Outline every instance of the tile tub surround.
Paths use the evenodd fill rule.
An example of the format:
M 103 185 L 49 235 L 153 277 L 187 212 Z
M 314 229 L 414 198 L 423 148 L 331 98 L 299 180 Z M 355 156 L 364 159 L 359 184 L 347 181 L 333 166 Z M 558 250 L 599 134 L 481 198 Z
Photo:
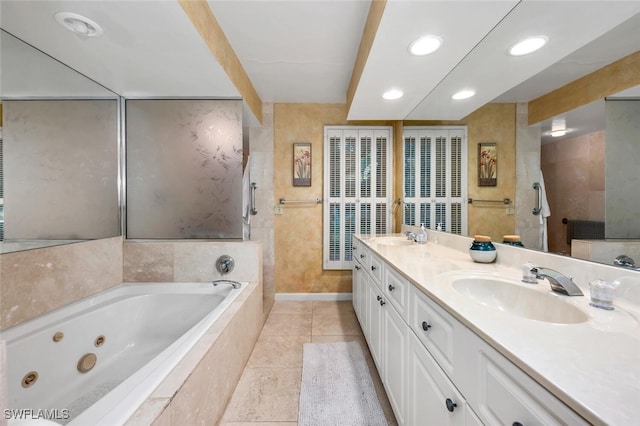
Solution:
M 367 241 L 369 236 L 357 236 L 368 246 L 423 292 L 580 415 L 592 424 L 633 424 L 640 416 L 640 389 L 637 385 L 640 374 L 640 273 L 535 251 L 496 244 L 498 253 L 497 262 L 492 264 L 479 264 L 472 261 L 467 252 L 472 238 L 437 232 L 438 244 L 434 242 L 436 231 L 431 231 L 428 244 L 401 246 L 382 245 Z M 463 296 L 447 285 L 438 285 L 438 275 L 452 271 L 469 271 L 490 273 L 519 282 L 522 276 L 521 265 L 528 261 L 572 275 L 586 297 L 557 296 L 574 305 L 589 316 L 589 321 L 580 324 L 562 325 L 528 320 L 483 306 Z M 588 281 L 596 278 L 611 279 L 618 278 L 622 283 L 614 301 L 615 311 L 605 311 L 589 306 Z M 549 283 L 545 279 L 530 289 L 546 293 L 550 291 Z
M 221 274 L 215 269 L 216 258 L 227 253 L 235 259 L 235 270 L 223 277 L 237 281 L 262 282 L 262 241 L 228 241 L 221 240 L 217 241 L 161 241 L 147 242 L 125 241 L 123 245 L 123 282 L 202 282 L 221 278 Z
M 4 329 L 46 313 L 65 305 L 122 283 L 122 237 L 109 238 L 11 253 L 0 254 L 0 329 Z
M 214 425 L 219 421 L 232 394 L 255 345 L 263 323 L 262 286 L 256 283 L 250 283 L 250 288 L 237 299 L 208 331 L 187 355 L 127 422 L 127 426 L 151 425 L 162 426 L 191 424 Z

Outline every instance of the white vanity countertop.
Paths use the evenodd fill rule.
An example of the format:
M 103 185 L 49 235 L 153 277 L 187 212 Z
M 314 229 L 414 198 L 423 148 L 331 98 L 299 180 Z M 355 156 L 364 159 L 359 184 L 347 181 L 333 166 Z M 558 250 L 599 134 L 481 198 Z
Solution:
M 520 283 L 522 275 L 521 267 L 512 267 L 495 263 L 483 264 L 473 262 L 467 253 L 435 243 L 403 245 L 376 244 L 374 238 L 364 235 L 356 235 L 371 249 L 390 264 L 424 293 L 477 334 L 557 397 L 592 424 L 628 425 L 640 422 L 640 309 L 630 304 L 618 304 L 614 298 L 615 310 L 607 311 L 589 306 L 589 289 L 581 286 L 585 296 L 571 297 L 555 293 L 551 294 L 577 307 L 589 316 L 589 321 L 576 324 L 557 324 L 529 319 L 480 304 L 463 295 L 448 285 L 438 284 L 438 276 L 455 271 L 487 273 L 512 280 L 520 285 L 545 293 L 551 292 L 549 282 L 541 279 L 537 285 Z

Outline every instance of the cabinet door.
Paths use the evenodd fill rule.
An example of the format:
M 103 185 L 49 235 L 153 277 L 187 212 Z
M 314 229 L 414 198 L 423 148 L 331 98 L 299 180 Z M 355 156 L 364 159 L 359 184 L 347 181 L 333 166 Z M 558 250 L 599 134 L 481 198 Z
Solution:
M 384 314 L 384 334 L 383 345 L 384 379 L 385 387 L 397 421 L 400 426 L 406 424 L 406 382 L 407 380 L 406 369 L 408 350 L 407 346 L 408 328 L 406 324 L 395 310 L 391 304 L 386 304 L 383 306 Z
M 418 339 L 410 332 L 408 337 L 409 343 L 408 370 L 408 387 L 407 398 L 408 402 L 407 425 L 435 425 L 439 426 L 450 425 L 465 425 L 465 418 L 466 402 Z
M 587 424 L 584 420 L 521 370 L 478 337 L 474 335 L 467 338 L 475 347 L 471 352 L 477 358 L 469 364 L 477 366 L 476 374 L 470 376 L 475 380 L 474 391 L 467 392 L 462 388 L 470 404 L 483 422 L 487 424 L 503 424 L 507 425 L 518 424 L 530 426 L 575 425 L 583 425 Z
M 364 272 L 361 265 L 356 262 L 354 262 L 352 274 L 352 301 L 355 313 L 362 327 L 364 328 L 363 317 L 363 311 L 362 306 L 366 300 L 363 300 L 363 278 Z
M 369 276 L 367 280 L 368 318 L 367 328 L 368 332 L 367 341 L 373 358 L 382 378 L 383 377 L 382 364 L 381 365 L 382 331 L 383 331 L 382 324 L 383 312 L 381 304 L 382 296 L 381 292 Z

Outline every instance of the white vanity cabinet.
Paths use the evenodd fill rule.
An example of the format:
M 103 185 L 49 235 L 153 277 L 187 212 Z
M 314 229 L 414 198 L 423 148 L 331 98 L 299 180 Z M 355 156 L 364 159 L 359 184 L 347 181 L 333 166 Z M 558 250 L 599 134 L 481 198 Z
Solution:
M 406 382 L 407 376 L 406 372 L 407 352 L 408 348 L 407 341 L 408 329 L 405 321 L 390 302 L 390 298 L 383 289 L 388 287 L 386 279 L 387 267 L 381 259 L 365 249 L 360 251 L 365 254 L 360 260 L 367 263 L 368 269 L 359 261 L 354 263 L 353 299 L 355 309 L 359 309 L 362 313 L 358 316 L 371 353 L 385 388 L 399 425 L 405 425 Z M 406 308 L 402 306 L 403 313 Z M 356 264 L 360 269 L 355 268 Z
M 361 251 L 365 255 L 356 262 L 362 269 L 354 269 L 354 304 L 368 344 L 399 424 L 411 426 L 434 425 L 466 425 L 470 426 L 489 425 L 580 425 L 587 424 L 582 418 L 417 287 L 363 244 Z

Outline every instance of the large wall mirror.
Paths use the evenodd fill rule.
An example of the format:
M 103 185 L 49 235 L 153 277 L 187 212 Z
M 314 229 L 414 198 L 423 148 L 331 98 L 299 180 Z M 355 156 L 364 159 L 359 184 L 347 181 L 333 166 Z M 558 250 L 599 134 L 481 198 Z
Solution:
M 640 86 L 623 91 L 559 115 L 542 123 L 541 167 L 544 173 L 547 192 L 552 215 L 548 224 L 549 232 L 549 251 L 608 264 L 614 263 L 615 258 L 622 255 L 630 257 L 640 268 L 640 193 L 637 189 L 640 184 L 640 175 L 637 170 L 640 160 Z M 558 127 L 569 130 L 563 136 L 554 137 L 550 134 Z
M 80 74 L 58 61 L 2 30 L 1 35 L 2 61 L 0 71 L 2 106 L 2 190 L 0 219 L 3 225 L 0 249 L 2 253 L 121 235 L 119 184 L 119 128 L 120 100 L 118 95 Z

